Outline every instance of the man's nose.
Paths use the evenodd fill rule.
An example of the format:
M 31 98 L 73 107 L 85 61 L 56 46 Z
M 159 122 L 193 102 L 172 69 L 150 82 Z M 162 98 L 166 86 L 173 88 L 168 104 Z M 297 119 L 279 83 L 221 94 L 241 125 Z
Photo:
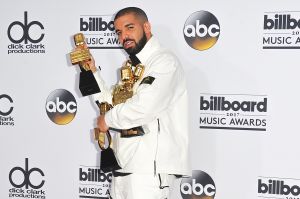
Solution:
M 121 34 L 119 38 L 120 42 L 122 43 L 127 39 L 129 38 L 128 34 L 125 32 Z

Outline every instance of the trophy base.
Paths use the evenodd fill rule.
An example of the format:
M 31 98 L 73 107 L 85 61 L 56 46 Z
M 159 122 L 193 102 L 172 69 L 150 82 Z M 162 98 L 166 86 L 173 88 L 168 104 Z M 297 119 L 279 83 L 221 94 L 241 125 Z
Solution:
M 80 74 L 79 84 L 79 88 L 83 96 L 86 96 L 101 92 L 101 91 L 95 78 L 92 71 L 90 70 L 88 71 L 82 71 Z
M 100 169 L 105 173 L 113 171 L 120 169 L 122 168 L 119 166 L 113 151 L 112 148 L 108 147 L 107 149 L 101 151 L 101 158 L 100 165 Z

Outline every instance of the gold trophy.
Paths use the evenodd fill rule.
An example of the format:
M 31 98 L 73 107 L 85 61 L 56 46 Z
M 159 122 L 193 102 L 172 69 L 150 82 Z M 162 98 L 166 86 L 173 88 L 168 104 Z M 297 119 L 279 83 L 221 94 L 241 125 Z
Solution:
M 95 137 L 95 138 L 98 142 L 98 144 L 101 150 L 101 156 L 100 167 L 101 169 L 104 173 L 120 169 L 122 168 L 119 166 L 113 151 L 111 147 L 112 147 L 112 140 L 111 135 L 109 131 L 105 132 L 99 132 L 101 131 L 97 128 L 94 129 Z M 99 103 L 97 100 L 96 102 L 100 110 L 100 115 L 103 115 L 112 108 L 112 106 L 106 102 Z M 107 148 L 105 148 L 105 141 L 107 136 L 108 144 Z
M 133 96 L 133 87 L 135 83 L 139 80 L 140 80 L 143 75 L 144 71 L 144 67 L 141 63 L 136 65 L 134 70 L 132 70 L 132 64 L 130 60 L 128 60 L 125 65 L 121 68 L 120 73 L 121 71 L 121 79 L 122 83 L 118 85 L 116 85 L 113 91 L 113 97 L 112 101 L 114 106 L 121 103 L 124 103 L 125 101 Z M 121 130 L 121 137 L 125 138 L 144 135 L 143 127 L 139 126 L 141 127 L 130 128 L 132 129 Z
M 135 68 L 136 69 L 132 70 L 132 64 L 130 60 L 128 60 L 125 64 L 125 65 L 121 67 L 120 71 L 121 75 L 121 83 L 116 85 L 113 90 L 112 95 L 112 105 L 108 104 L 107 102 L 103 102 L 99 105 L 98 106 L 100 109 L 100 113 L 104 114 L 114 106 L 121 103 L 124 103 L 125 101 L 133 96 L 133 87 L 135 83 L 139 80 L 140 80 L 143 75 L 144 71 L 144 67 L 142 64 L 138 64 Z M 121 137 L 127 138 L 128 137 L 139 136 L 144 134 L 142 127 L 136 127 L 131 129 L 121 130 Z M 95 131 L 95 137 L 98 142 L 103 142 L 99 140 L 104 138 L 99 138 L 99 132 Z M 102 103 L 102 107 L 101 109 L 101 105 Z
M 100 92 L 100 89 L 94 76 L 87 63 L 91 58 L 91 55 L 89 50 L 86 46 L 84 35 L 82 33 L 78 33 L 74 35 L 74 40 L 76 48 L 76 50 L 70 53 L 70 58 L 73 65 L 77 64 L 79 65 L 81 70 L 79 82 L 79 88 L 83 96 L 91 95 Z
M 128 60 L 124 66 L 120 69 L 122 83 L 117 85 L 116 85 L 113 91 L 113 97 L 112 101 L 114 106 L 121 103 L 124 103 L 125 101 L 133 96 L 133 89 L 134 83 L 138 81 L 142 76 L 144 71 L 144 66 L 140 64 L 139 64 L 136 66 L 134 71 L 132 71 L 132 68 L 131 61 Z
M 131 61 L 128 60 L 124 66 L 122 66 L 120 70 L 121 74 L 121 83 L 116 85 L 112 93 L 112 105 L 106 102 L 99 103 L 97 100 L 96 102 L 100 111 L 100 115 L 104 115 L 108 111 L 118 104 L 123 103 L 128 99 L 132 97 L 134 93 L 133 88 L 135 83 L 142 78 L 144 70 L 144 66 L 141 64 L 136 65 L 133 71 Z M 102 132 L 97 128 L 94 129 L 95 140 L 97 140 L 101 150 L 101 158 L 100 167 L 103 172 L 108 172 L 120 169 L 122 168 L 119 166 L 113 151 L 111 147 L 112 147 L 112 139 L 109 131 L 105 132 Z M 136 127 L 134 128 L 125 130 L 121 130 L 121 137 L 126 138 L 136 136 L 140 136 L 144 134 L 142 127 Z M 105 149 L 105 141 L 108 140 L 108 145 Z

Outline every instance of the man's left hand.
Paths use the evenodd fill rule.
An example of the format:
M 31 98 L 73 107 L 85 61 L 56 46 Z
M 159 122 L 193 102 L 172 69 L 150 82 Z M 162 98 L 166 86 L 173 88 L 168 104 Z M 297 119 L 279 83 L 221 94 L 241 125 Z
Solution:
M 104 115 L 100 115 L 97 120 L 97 125 L 100 131 L 103 132 L 107 132 L 109 128 L 106 123 L 105 120 L 105 116 Z

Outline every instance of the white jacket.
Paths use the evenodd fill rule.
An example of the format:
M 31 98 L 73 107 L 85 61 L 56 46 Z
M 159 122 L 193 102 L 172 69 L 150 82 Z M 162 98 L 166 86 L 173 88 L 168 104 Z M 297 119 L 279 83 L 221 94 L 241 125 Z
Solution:
M 156 38 L 152 36 L 143 49 L 136 55 L 145 67 L 143 78 L 150 76 L 155 78 L 152 84 L 146 84 L 139 81 L 134 86 L 134 95 L 124 103 L 117 105 L 105 114 L 105 120 L 108 126 L 117 129 L 129 129 L 133 127 L 142 126 L 146 135 L 135 137 L 121 138 L 119 133 L 114 140 L 114 150 L 120 165 L 122 169 L 117 171 L 129 173 L 161 173 L 172 174 L 191 175 L 191 171 L 189 165 L 189 152 L 188 147 L 189 143 L 188 118 L 188 98 L 184 73 L 179 61 L 174 54 L 167 50 L 162 48 Z M 94 74 L 99 84 L 101 91 L 100 95 L 95 95 L 99 101 L 107 101 L 111 103 L 111 92 L 105 85 L 98 71 Z

